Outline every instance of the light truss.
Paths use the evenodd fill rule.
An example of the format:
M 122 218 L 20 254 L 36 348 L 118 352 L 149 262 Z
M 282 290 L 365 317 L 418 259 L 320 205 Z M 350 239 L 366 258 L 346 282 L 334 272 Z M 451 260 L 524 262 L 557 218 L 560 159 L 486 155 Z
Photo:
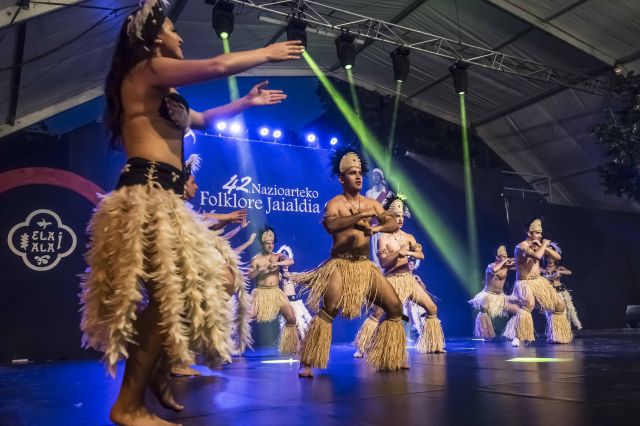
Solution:
M 451 39 L 351 12 L 315 1 L 307 0 L 284 1 L 256 0 L 230 0 L 235 3 L 258 10 L 260 19 L 267 22 L 285 25 L 293 17 L 303 20 L 307 23 L 309 31 L 336 38 L 342 31 L 347 31 L 354 35 L 357 41 L 369 40 L 399 46 L 404 46 L 414 50 L 448 59 L 464 61 L 469 64 L 526 78 L 558 85 L 592 93 L 610 89 L 596 76 L 590 76 L 558 68 Z

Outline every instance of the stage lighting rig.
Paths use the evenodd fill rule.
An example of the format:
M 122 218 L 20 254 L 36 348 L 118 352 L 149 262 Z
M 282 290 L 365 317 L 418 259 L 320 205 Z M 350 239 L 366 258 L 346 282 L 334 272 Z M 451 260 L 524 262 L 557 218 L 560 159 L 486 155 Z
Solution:
M 235 6 L 233 2 L 226 0 L 205 0 L 206 4 L 213 4 L 212 13 L 212 26 L 218 37 L 224 40 L 229 38 L 234 28 L 234 15 L 233 13 Z
M 356 49 L 354 43 L 356 37 L 347 32 L 343 32 L 335 41 L 336 49 L 338 58 L 342 67 L 347 70 L 351 69 L 355 63 L 356 53 Z
M 449 71 L 452 77 L 455 91 L 459 94 L 464 94 L 468 89 L 468 80 L 466 71 L 468 67 L 464 62 L 460 61 L 456 61 L 450 68 L 449 66 Z
M 287 36 L 287 41 L 297 40 L 301 41 L 305 49 L 307 48 L 307 36 L 306 29 L 307 25 L 305 21 L 297 18 L 291 18 L 286 28 Z
M 393 51 L 392 51 L 390 55 L 392 60 L 394 72 L 394 78 L 396 82 L 404 82 L 408 77 L 410 69 L 410 61 L 409 59 L 410 49 L 404 46 L 400 46 Z

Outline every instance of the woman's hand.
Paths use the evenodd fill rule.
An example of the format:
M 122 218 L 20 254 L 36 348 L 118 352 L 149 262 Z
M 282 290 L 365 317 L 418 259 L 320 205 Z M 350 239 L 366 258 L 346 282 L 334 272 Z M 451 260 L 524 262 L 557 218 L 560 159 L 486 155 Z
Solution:
M 300 59 L 301 55 L 304 51 L 304 47 L 299 39 L 285 42 L 274 43 L 266 47 L 268 62 L 279 62 L 296 59 Z
M 245 97 L 250 106 L 264 106 L 278 104 L 288 97 L 282 90 L 272 90 L 266 89 L 269 83 L 268 81 L 263 81 L 253 87 Z

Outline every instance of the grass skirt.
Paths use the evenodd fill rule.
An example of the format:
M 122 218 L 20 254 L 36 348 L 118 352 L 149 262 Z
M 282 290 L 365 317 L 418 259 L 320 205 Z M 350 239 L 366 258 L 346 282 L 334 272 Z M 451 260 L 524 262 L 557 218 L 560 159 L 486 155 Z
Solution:
M 487 313 L 490 318 L 503 317 L 507 315 L 505 308 L 509 298 L 503 293 L 497 294 L 486 290 L 482 290 L 472 299 L 468 301 L 476 310 Z
M 388 281 L 396 292 L 400 300 L 403 304 L 413 296 L 415 291 L 424 290 L 417 281 L 412 273 L 408 272 L 397 274 L 385 275 Z M 415 288 L 418 287 L 419 289 Z
M 521 305 L 524 306 L 529 295 L 533 295 L 535 301 L 539 306 L 542 311 L 554 311 L 557 298 L 556 291 L 548 280 L 539 276 L 532 279 L 520 280 L 516 281 L 513 289 L 512 296 L 516 298 Z
M 252 291 L 251 296 L 253 304 L 253 313 L 258 322 L 267 322 L 275 320 L 278 316 L 283 305 L 290 304 L 287 298 L 279 287 L 274 286 L 272 287 L 257 287 Z
M 163 347 L 172 365 L 192 365 L 195 361 L 195 352 L 202 355 L 207 363 L 230 362 L 233 345 L 231 333 L 233 329 L 244 346 L 251 344 L 250 329 L 246 318 L 249 310 L 249 300 L 238 256 L 217 232 L 209 230 L 204 221 L 189 208 L 181 198 L 172 191 L 164 190 L 156 181 L 145 184 L 122 187 L 106 195 L 95 210 L 88 227 L 90 240 L 85 257 L 89 267 L 88 272 L 82 276 L 81 291 L 83 345 L 105 353 L 103 358 L 110 373 L 114 375 L 117 361 L 128 357 L 127 345 L 135 343 L 137 338 L 134 326 L 140 307 L 147 294 L 152 294 L 159 303 L 160 319 L 160 331 L 164 337 Z M 232 271 L 235 289 L 239 292 L 237 318 L 232 320 L 232 307 L 224 287 L 223 276 L 228 268 Z
M 363 306 L 369 306 L 367 299 L 370 294 L 374 298 L 375 280 L 385 280 L 379 269 L 368 259 L 351 260 L 340 258 L 331 258 L 323 263 L 317 268 L 308 272 L 297 274 L 293 277 L 294 281 L 305 284 L 305 289 L 309 291 L 307 305 L 313 310 L 317 312 L 324 297 L 331 276 L 335 271 L 341 275 L 342 287 L 342 294 L 337 306 L 344 316 L 350 319 L 360 317 Z

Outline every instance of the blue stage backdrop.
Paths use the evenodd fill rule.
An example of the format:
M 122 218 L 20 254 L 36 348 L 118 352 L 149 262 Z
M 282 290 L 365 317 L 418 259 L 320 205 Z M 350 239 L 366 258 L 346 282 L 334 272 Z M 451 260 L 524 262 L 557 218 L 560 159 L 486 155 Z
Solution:
M 78 289 L 80 273 L 84 272 L 85 229 L 97 199 L 96 194 L 113 190 L 125 160 L 123 152 L 108 152 L 103 127 L 95 123 L 75 130 L 60 138 L 43 135 L 31 135 L 4 141 L 0 146 L 0 311 L 0 362 L 24 358 L 35 360 L 94 357 L 98 354 L 80 349 Z M 203 158 L 202 167 L 195 176 L 200 189 L 192 203 L 197 211 L 228 212 L 246 206 L 252 224 L 231 241 L 233 246 L 239 245 L 266 224 L 273 226 L 277 234 L 276 248 L 285 243 L 293 248 L 296 263 L 291 269 L 296 272 L 313 268 L 328 257 L 331 240 L 320 223 L 325 203 L 341 191 L 339 183 L 329 177 L 328 164 L 330 152 L 287 145 L 244 141 L 199 135 L 195 141 L 187 139 L 185 156 L 198 152 Z M 543 215 L 547 232 L 567 249 L 567 263 L 576 273 L 567 283 L 577 282 L 573 298 L 583 314 L 584 325 L 591 328 L 621 327 L 626 303 L 638 303 L 638 272 L 629 257 L 618 253 L 633 253 L 633 243 L 639 228 L 638 216 L 526 203 L 514 204 L 511 225 L 506 220 L 499 173 L 474 170 L 474 181 L 482 268 L 491 261 L 498 243 L 506 243 L 511 251 L 522 236 L 517 224 L 527 222 L 526 216 Z M 454 276 L 443 257 L 416 221 L 422 212 L 412 211 L 414 218 L 406 222 L 405 230 L 414 234 L 423 245 L 426 257 L 419 271 L 429 290 L 439 297 L 439 313 L 446 337 L 469 336 L 473 329 L 473 313 L 466 302 L 483 283 L 464 283 Z M 437 164 L 409 156 L 402 163 L 403 170 L 412 178 L 415 188 L 434 208 L 460 243 L 466 244 L 464 193 L 461 168 L 457 165 Z M 334 328 L 334 343 L 351 342 L 362 320 L 337 319 Z M 255 326 L 256 345 L 269 346 L 274 343 L 278 325 L 274 323 Z M 598 299 L 603 283 L 610 282 L 610 271 L 615 271 L 615 286 L 606 287 L 608 296 Z M 242 256 L 246 262 L 261 249 L 257 242 Z M 585 228 L 593 244 L 582 244 Z M 599 273 L 589 272 L 594 266 L 593 258 Z M 366 179 L 365 190 L 372 186 Z
M 320 223 L 326 202 L 341 191 L 340 182 L 329 177 L 329 151 L 269 143 L 240 141 L 209 136 L 197 135 L 197 143 L 186 143 L 185 148 L 185 157 L 197 152 L 203 159 L 201 168 L 196 175 L 196 181 L 199 187 L 196 197 L 191 201 L 195 209 L 204 212 L 225 212 L 246 207 L 251 225 L 231 241 L 232 246 L 237 246 L 247 240 L 251 232 L 257 232 L 267 224 L 276 230 L 276 249 L 285 244 L 290 246 L 294 253 L 295 265 L 290 268 L 293 272 L 307 270 L 316 266 L 328 257 L 332 240 Z M 277 336 L 278 324 L 274 323 L 254 325 L 254 334 L 257 345 L 272 345 Z M 347 342 L 352 340 L 360 322 L 338 320 L 334 329 L 334 341 Z M 261 248 L 257 240 L 242 256 L 247 263 Z

